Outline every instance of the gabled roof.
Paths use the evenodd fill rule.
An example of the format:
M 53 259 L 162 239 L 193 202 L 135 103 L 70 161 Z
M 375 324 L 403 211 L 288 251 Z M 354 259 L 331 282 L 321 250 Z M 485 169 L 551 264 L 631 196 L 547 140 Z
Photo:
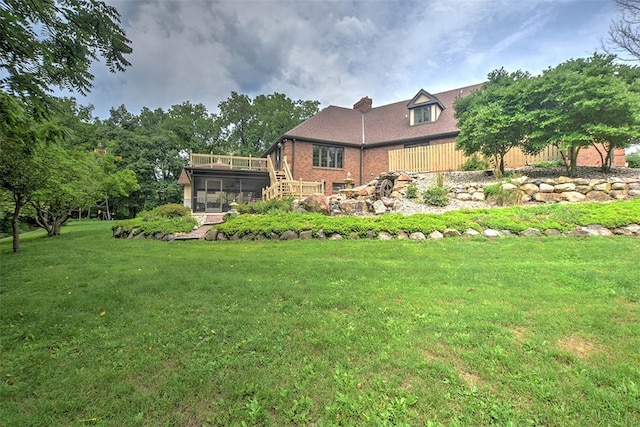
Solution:
M 316 142 L 337 143 L 345 145 L 374 145 L 423 139 L 451 134 L 459 133 L 454 116 L 453 103 L 457 97 L 469 95 L 472 91 L 480 88 L 483 84 L 478 84 L 431 95 L 422 89 L 414 98 L 370 109 L 366 113 L 362 113 L 358 110 L 330 105 L 283 135 L 281 139 L 296 139 Z M 410 126 L 408 106 L 424 94 L 441 105 L 442 111 L 437 120 L 432 122 Z M 272 151 L 272 146 L 267 152 Z
M 441 110 L 444 110 L 445 108 L 436 96 L 432 95 L 424 90 L 425 89 L 421 89 L 410 101 L 407 106 L 408 109 L 427 105 L 436 104 L 440 106 Z

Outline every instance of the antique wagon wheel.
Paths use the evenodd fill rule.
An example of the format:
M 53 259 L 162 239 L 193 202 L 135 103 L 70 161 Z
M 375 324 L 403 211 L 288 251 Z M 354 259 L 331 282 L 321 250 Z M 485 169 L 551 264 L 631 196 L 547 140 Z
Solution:
M 393 184 L 391 180 L 387 179 L 383 179 L 378 181 L 375 188 L 375 193 L 376 199 L 380 200 L 383 197 L 389 197 L 391 193 L 393 188 Z

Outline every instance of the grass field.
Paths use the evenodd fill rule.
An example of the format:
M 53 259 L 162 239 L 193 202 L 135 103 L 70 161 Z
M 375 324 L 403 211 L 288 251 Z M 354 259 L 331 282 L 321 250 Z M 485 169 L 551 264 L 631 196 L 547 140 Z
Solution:
M 10 241 L 0 241 L 0 426 L 51 426 L 350 425 L 471 425 L 640 426 L 640 239 L 623 237 L 502 238 L 496 241 L 449 239 L 428 242 L 359 240 L 267 242 L 169 242 L 112 239 L 109 222 L 75 222 L 64 228 L 60 238 L 44 238 L 40 232 L 22 237 L 22 253 L 12 254 Z

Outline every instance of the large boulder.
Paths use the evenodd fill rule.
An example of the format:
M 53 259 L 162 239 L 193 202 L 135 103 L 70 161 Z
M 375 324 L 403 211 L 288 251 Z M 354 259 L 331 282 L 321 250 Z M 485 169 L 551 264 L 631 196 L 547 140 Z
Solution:
M 305 198 L 302 202 L 302 206 L 305 211 L 310 212 L 322 213 L 324 215 L 330 215 L 331 207 L 328 197 L 323 194 L 317 193 L 309 196 Z
M 364 215 L 368 213 L 368 207 L 365 200 L 348 199 L 341 202 L 339 206 L 341 212 L 347 215 Z
M 385 213 L 387 208 L 382 200 L 377 200 L 373 203 L 372 207 L 373 211 L 374 211 L 375 215 L 381 215 Z

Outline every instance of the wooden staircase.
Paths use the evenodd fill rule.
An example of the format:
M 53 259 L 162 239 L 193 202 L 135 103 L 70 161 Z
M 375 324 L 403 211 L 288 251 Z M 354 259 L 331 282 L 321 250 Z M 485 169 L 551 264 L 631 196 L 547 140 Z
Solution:
M 324 193 L 324 182 L 320 181 L 310 181 L 294 180 L 285 155 L 282 162 L 283 168 L 276 171 L 270 157 L 267 157 L 267 167 L 270 177 L 270 187 L 263 189 L 263 200 L 268 200 L 274 198 L 282 198 L 291 196 L 301 198 L 317 193 Z

